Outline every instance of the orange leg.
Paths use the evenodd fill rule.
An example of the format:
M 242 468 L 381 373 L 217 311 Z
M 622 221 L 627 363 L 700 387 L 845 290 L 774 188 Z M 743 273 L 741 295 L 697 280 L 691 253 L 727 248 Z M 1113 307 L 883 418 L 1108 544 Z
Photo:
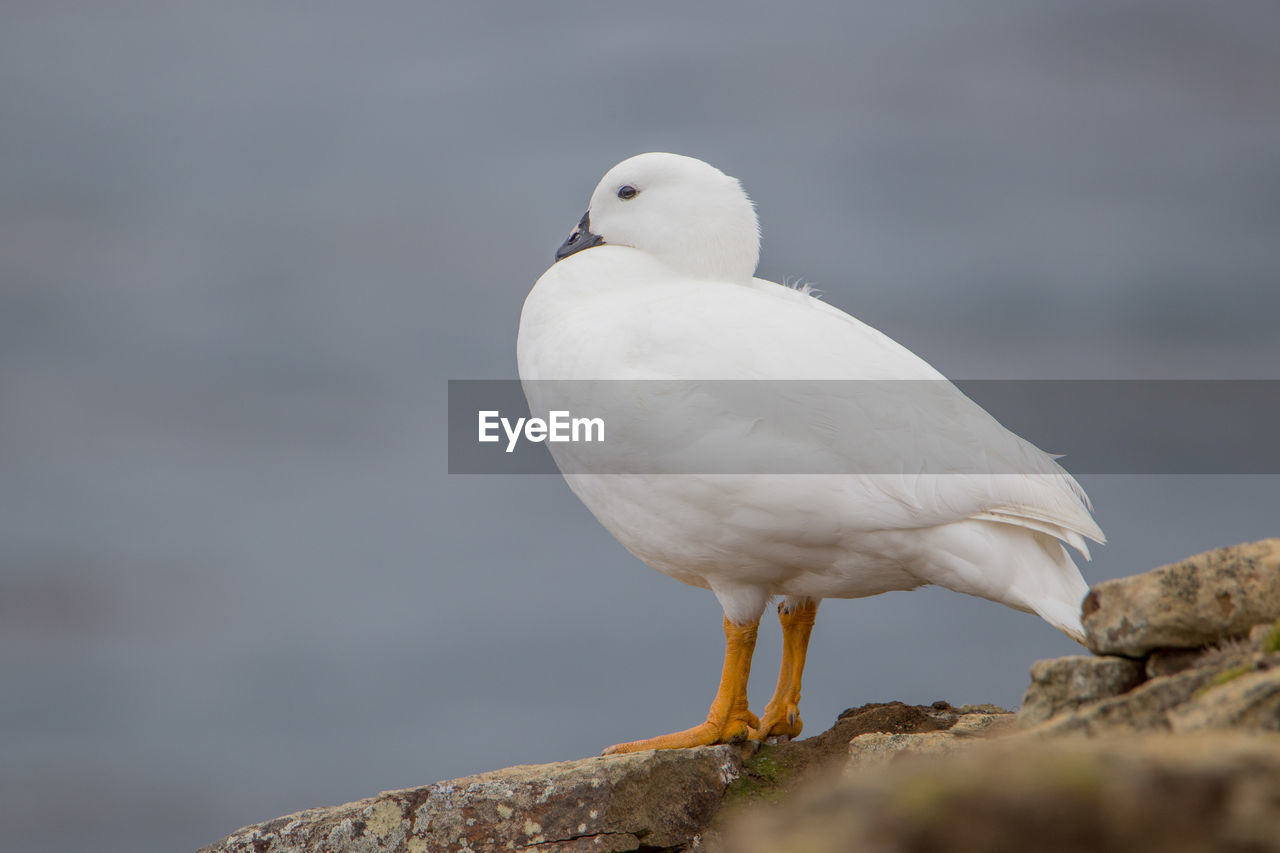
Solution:
M 779 617 L 783 634 L 783 654 L 776 691 L 759 722 L 755 738 L 761 740 L 771 737 L 789 739 L 799 735 L 803 727 L 798 711 L 802 678 L 810 635 L 816 618 L 818 603 L 813 600 L 806 600 L 788 612 L 779 604 Z
M 644 740 L 614 745 L 603 751 L 605 755 L 635 752 L 644 750 L 682 748 L 722 743 L 740 742 L 751 736 L 758 721 L 748 708 L 747 685 L 758 628 L 758 621 L 739 627 L 727 618 L 723 621 L 726 640 L 726 653 L 719 687 L 705 722 L 687 730 Z

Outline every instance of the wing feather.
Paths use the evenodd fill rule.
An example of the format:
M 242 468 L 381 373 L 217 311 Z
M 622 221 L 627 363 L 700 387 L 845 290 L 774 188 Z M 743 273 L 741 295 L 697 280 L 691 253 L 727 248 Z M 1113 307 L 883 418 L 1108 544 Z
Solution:
M 600 291 L 588 264 L 577 264 L 583 275 L 581 309 L 547 337 L 568 353 L 544 379 L 678 379 L 685 387 L 677 408 L 658 402 L 647 407 L 649 436 L 663 435 L 662 448 L 686 446 L 699 453 L 709 443 L 690 434 L 702 425 L 716 424 L 722 438 L 731 436 L 795 462 L 799 470 L 845 472 L 828 511 L 843 512 L 842 523 L 854 529 L 910 529 L 977 518 L 1017 526 L 1055 537 L 1088 555 L 1086 540 L 1105 541 L 1082 487 L 1051 456 L 1005 428 L 925 361 L 883 333 L 809 294 L 756 278 L 750 286 L 637 274 L 635 285 L 615 284 L 606 301 L 589 298 Z M 821 382 L 778 382 L 775 403 L 764 416 L 735 402 L 726 380 L 865 380 L 856 394 L 827 394 Z M 597 329 L 614 327 L 619 315 L 629 317 L 621 334 L 601 336 Z M 696 361 L 690 361 L 689 340 L 697 340 Z M 610 376 L 598 375 L 601 364 L 612 365 Z M 591 317 L 592 305 L 600 305 L 601 317 Z

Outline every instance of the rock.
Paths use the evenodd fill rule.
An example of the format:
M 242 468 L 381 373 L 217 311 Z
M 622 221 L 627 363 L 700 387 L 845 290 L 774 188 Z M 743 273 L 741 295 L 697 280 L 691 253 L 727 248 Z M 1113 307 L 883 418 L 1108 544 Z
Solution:
M 1101 853 L 1189 853 L 1207 850 L 1280 852 L 1280 737 L 1204 734 L 1044 742 L 1017 737 L 947 754 L 912 757 L 810 786 L 784 809 L 765 809 L 741 816 L 707 847 L 721 853 L 776 853 L 780 851 L 838 853 L 857 849 L 893 853 L 912 851 L 1016 853 L 1023 851 L 1097 851 Z
M 945 730 L 921 733 L 890 733 L 876 732 L 859 735 L 849 742 L 848 769 L 853 770 L 880 765 L 906 754 L 938 754 L 954 751 L 1011 730 L 1016 715 L 1002 711 L 998 713 L 971 713 L 960 717 L 952 727 Z
M 1017 715 L 994 705 L 983 705 L 982 708 L 994 708 L 995 712 L 965 713 L 947 732 L 959 739 L 990 738 L 1012 732 Z
M 764 745 L 742 765 L 739 778 L 731 784 L 726 794 L 726 810 L 731 811 L 779 802 L 793 789 L 799 780 L 841 768 L 850 760 L 850 744 L 861 736 L 872 734 L 909 737 L 938 733 L 956 727 L 967 729 L 976 725 L 965 721 L 992 714 L 967 713 L 965 708 L 958 709 L 941 700 L 929 707 L 907 705 L 901 702 L 873 703 L 844 710 L 829 730 L 812 737 L 787 743 Z M 1013 715 L 995 706 L 986 706 L 1010 719 Z
M 539 766 L 520 766 L 417 788 L 386 792 L 376 797 L 326 809 L 314 809 L 239 830 L 200 853 L 297 853 L 312 851 L 433 853 L 522 849 L 561 853 L 672 849 L 688 843 L 715 815 L 727 786 L 737 777 L 742 762 L 738 748 L 720 746 L 594 758 Z
M 1194 667 L 1200 663 L 1203 649 L 1158 649 L 1149 653 L 1145 661 L 1145 672 L 1148 678 L 1154 678 L 1178 673 Z
M 903 754 L 931 754 L 949 752 L 957 748 L 957 739 L 948 731 L 919 734 L 870 733 L 856 737 L 849 744 L 849 768 L 856 769 L 882 765 Z
M 1043 715 L 1030 700 L 1018 720 L 1027 732 L 1039 735 L 1085 734 L 1097 735 L 1115 731 L 1225 729 L 1248 731 L 1280 730 L 1280 682 L 1250 675 L 1260 670 L 1280 670 L 1280 650 L 1271 651 L 1275 627 L 1263 624 L 1243 640 L 1231 640 L 1183 654 L 1161 656 L 1166 665 L 1170 659 L 1176 661 L 1173 674 L 1156 676 L 1119 695 L 1080 704 L 1076 708 L 1057 710 L 1047 721 L 1035 723 Z M 1032 699 L 1040 679 L 1053 685 L 1065 679 L 1050 677 L 1057 670 L 1071 673 L 1087 659 L 1065 658 L 1037 663 L 1033 668 L 1033 684 L 1027 695 Z M 1142 661 L 1129 661 L 1131 667 L 1142 668 Z M 1146 671 L 1153 671 L 1150 660 L 1146 661 Z
M 1274 623 L 1257 625 L 1250 632 L 1248 639 L 1249 643 L 1256 646 L 1264 653 L 1268 654 L 1280 652 L 1280 618 L 1277 618 Z
M 893 702 L 869 704 L 844 711 L 831 729 L 807 739 L 758 747 L 719 747 L 639 753 L 536 766 L 524 766 L 403 790 L 331 808 L 313 809 L 241 829 L 200 853 L 364 853 L 374 851 L 417 853 L 524 850 L 564 853 L 642 850 L 651 853 L 694 849 L 718 815 L 783 800 L 800 780 L 846 762 L 850 738 L 870 732 L 906 734 L 956 729 L 956 737 L 981 735 L 1014 716 L 994 706 L 979 706 L 998 713 L 977 713 L 974 705 L 957 709 L 942 701 L 925 708 Z
M 952 710 L 956 713 L 963 715 L 976 714 L 980 714 L 997 715 L 1010 713 L 1010 711 L 997 705 L 990 703 L 982 703 L 978 704 L 966 704 Z M 944 702 L 938 702 L 935 706 L 949 704 Z
M 1169 716 L 1171 726 L 1174 731 L 1183 732 L 1207 729 L 1280 732 L 1280 667 L 1260 670 L 1242 666 L 1219 674 L 1213 683 L 1196 694 L 1189 703 L 1172 711 Z
M 1119 731 L 1163 730 L 1169 727 L 1168 712 L 1191 699 L 1197 690 L 1212 683 L 1217 671 L 1210 669 L 1195 669 L 1173 675 L 1149 680 L 1127 693 L 1081 706 L 1073 711 L 1063 712 L 1044 723 L 1025 729 L 1029 733 L 1045 736 L 1055 736 L 1071 734 L 1097 735 Z
M 1094 586 L 1082 604 L 1087 646 L 1096 653 L 1139 657 L 1156 648 L 1196 648 L 1224 639 L 1246 636 L 1255 625 L 1280 618 L 1280 538 L 1218 549 L 1138 575 L 1106 581 Z
M 1143 663 L 1125 658 L 1113 657 L 1072 656 L 1034 662 L 1031 668 L 1031 684 L 1025 694 L 1018 715 L 1019 724 L 1025 726 L 1041 723 L 1064 711 L 1074 710 L 1086 704 L 1125 693 L 1145 680 Z

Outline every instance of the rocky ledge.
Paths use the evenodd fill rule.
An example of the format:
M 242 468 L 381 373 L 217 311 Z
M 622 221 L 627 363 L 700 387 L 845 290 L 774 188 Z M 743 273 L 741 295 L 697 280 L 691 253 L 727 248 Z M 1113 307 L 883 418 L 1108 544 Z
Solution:
M 200 853 L 270 853 L 362 851 L 650 851 L 843 851 L 865 847 L 883 851 L 1162 850 L 1280 851 L 1280 539 L 1212 551 L 1147 573 L 1097 584 L 1083 603 L 1089 654 L 1043 661 L 1032 665 L 1030 686 L 1017 715 L 992 706 L 874 704 L 847 711 L 824 734 L 791 743 L 710 747 L 525 766 L 397 791 L 333 808 L 313 809 L 239 830 Z
M 1280 616 L 1280 538 L 1219 549 L 1139 575 L 1102 582 L 1092 589 L 1083 602 L 1086 641 L 1095 656 L 1074 656 L 1036 662 L 1031 669 L 1031 685 L 1024 698 L 1018 722 L 1042 734 L 1102 734 L 1115 731 L 1176 731 L 1219 730 L 1280 731 L 1280 633 L 1274 621 Z

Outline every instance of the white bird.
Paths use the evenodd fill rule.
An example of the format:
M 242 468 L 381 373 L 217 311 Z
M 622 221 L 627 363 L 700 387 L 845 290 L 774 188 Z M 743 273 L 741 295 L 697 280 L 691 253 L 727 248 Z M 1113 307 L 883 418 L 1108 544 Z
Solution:
M 1104 542 L 1083 489 L 1049 455 L 1005 429 L 919 357 L 878 331 L 806 292 L 753 277 L 759 256 L 759 226 L 753 205 L 737 180 L 696 158 L 650 152 L 627 159 L 609 171 L 594 190 L 588 210 L 526 299 L 517 342 L 518 369 L 533 412 L 547 412 L 552 389 L 577 388 L 577 402 L 600 400 L 606 383 L 546 383 L 541 380 L 614 380 L 640 423 L 587 465 L 577 444 L 548 445 L 569 486 L 604 526 L 640 560 L 686 584 L 710 589 L 723 605 L 726 653 L 720 684 L 706 721 L 688 730 L 610 747 L 606 754 L 799 735 L 798 705 L 807 644 L 820 599 L 861 597 L 933 584 L 1035 613 L 1079 641 L 1081 602 L 1088 589 L 1063 542 L 1088 555 L 1085 538 Z M 749 711 L 746 688 L 758 624 L 767 603 L 776 596 L 785 643 L 776 692 L 759 718 Z M 729 442 L 763 469 L 702 471 L 696 460 Z M 747 413 L 726 389 L 728 379 L 784 380 L 749 384 L 765 413 Z M 800 380 L 872 380 L 877 393 L 824 393 L 824 389 L 867 385 Z M 892 399 L 879 392 L 886 387 L 910 389 Z M 794 459 L 797 473 L 780 473 Z

